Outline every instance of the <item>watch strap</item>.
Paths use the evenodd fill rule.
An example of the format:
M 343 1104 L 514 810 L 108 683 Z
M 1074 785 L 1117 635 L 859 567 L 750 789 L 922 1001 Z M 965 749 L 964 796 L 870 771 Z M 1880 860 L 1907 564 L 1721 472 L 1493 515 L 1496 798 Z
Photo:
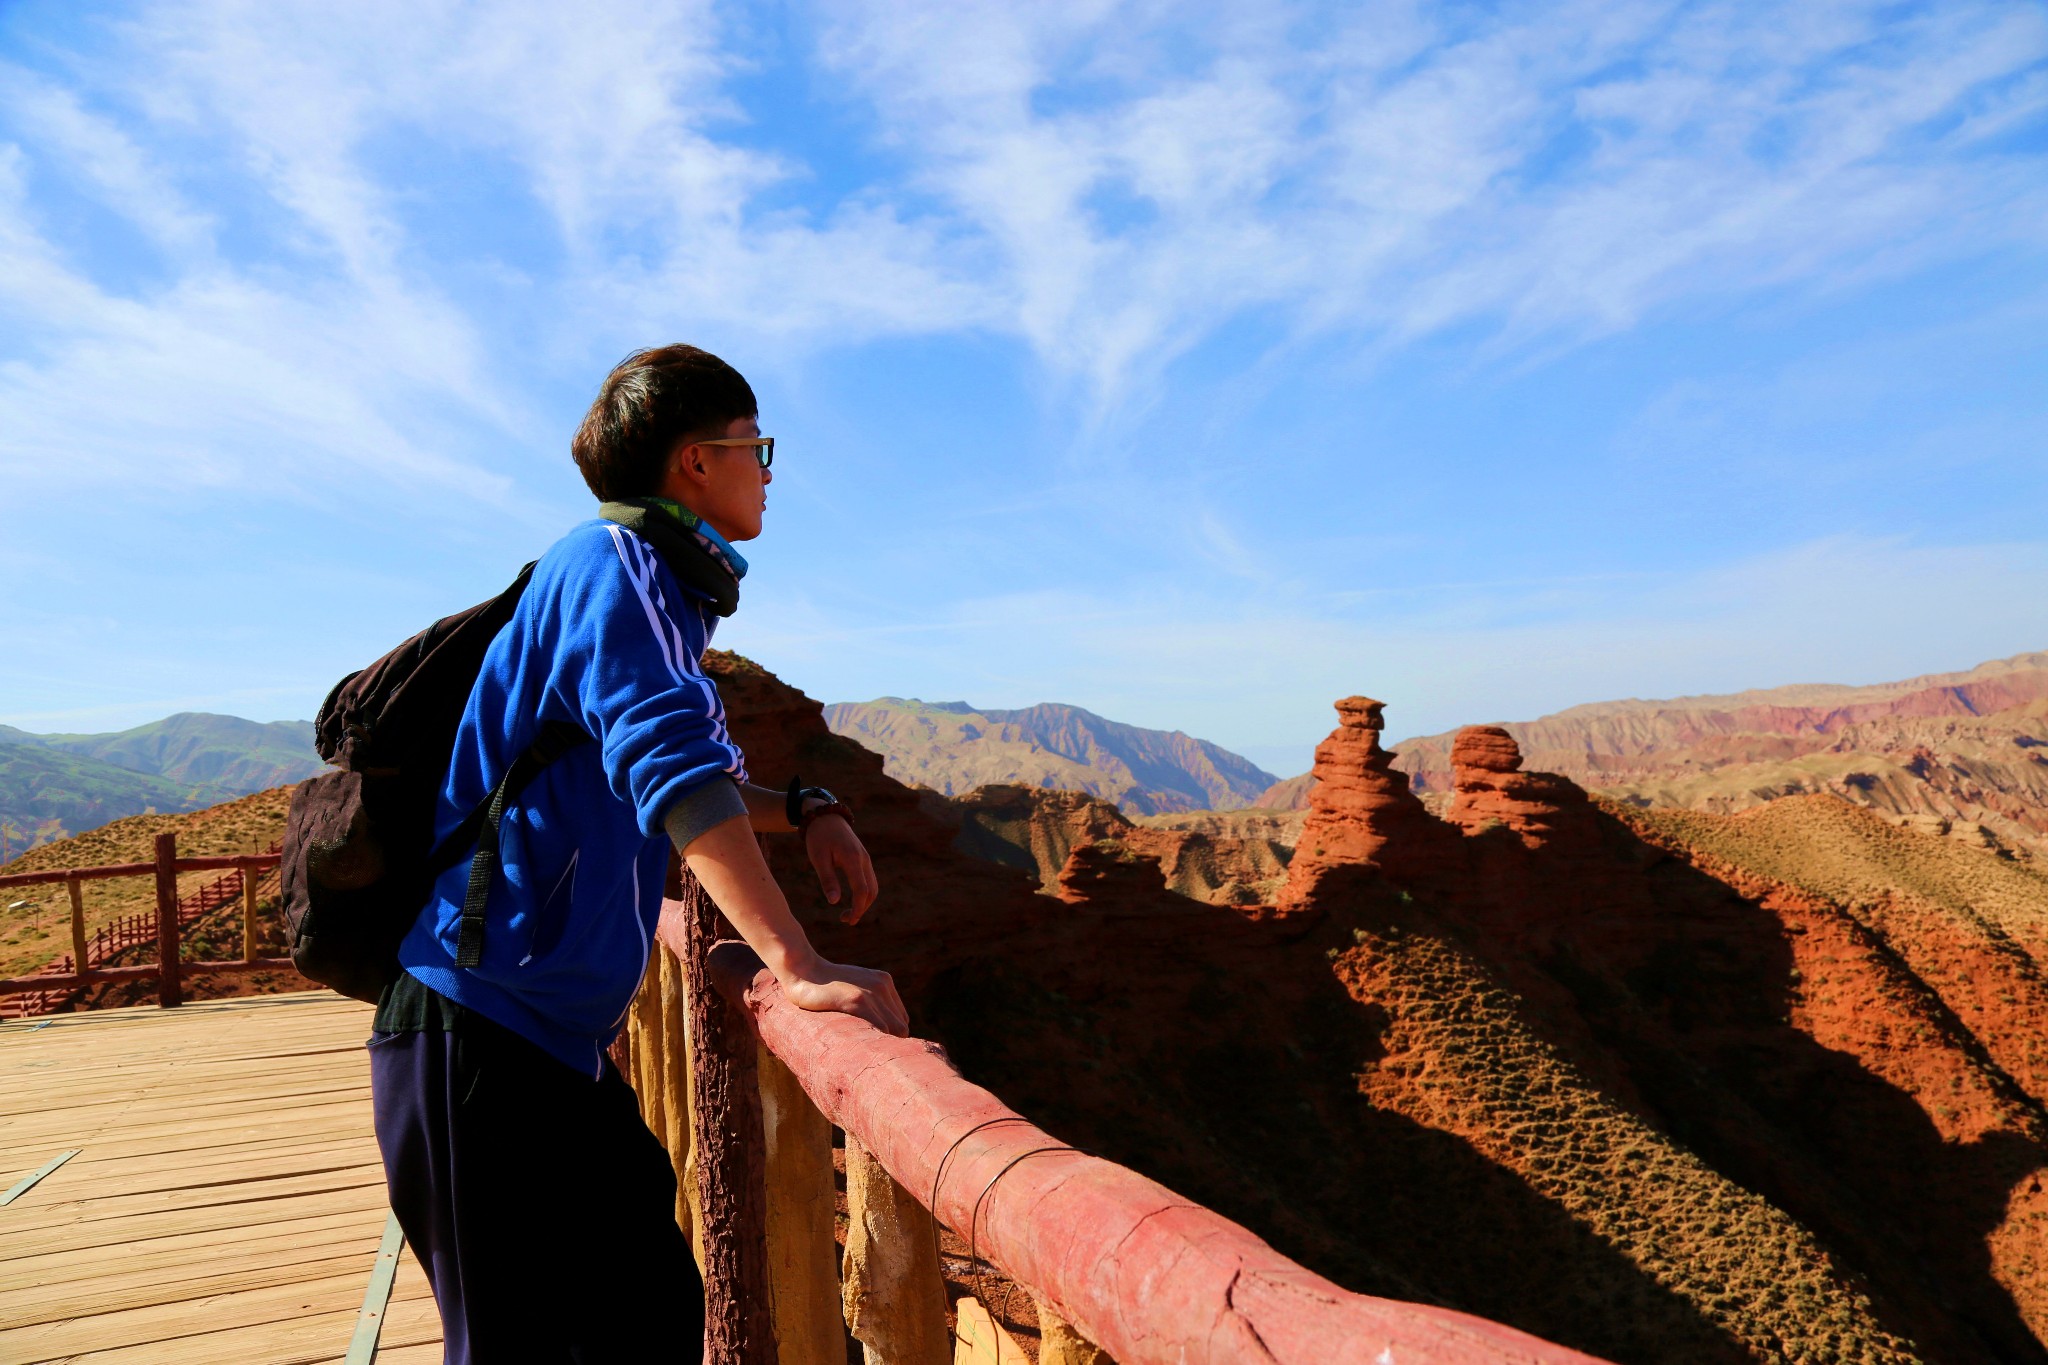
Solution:
M 844 803 L 835 799 L 823 805 L 812 807 L 802 813 L 798 829 L 803 832 L 807 832 L 808 828 L 819 819 L 830 816 L 836 816 L 845 820 L 849 826 L 855 824 L 852 809 Z
M 788 824 L 798 830 L 807 829 L 809 822 L 818 815 L 829 812 L 842 815 L 851 825 L 852 811 L 826 788 L 802 785 L 800 775 L 791 779 L 785 795 L 785 817 Z M 812 799 L 819 800 L 823 804 L 807 813 L 804 808 L 805 801 Z

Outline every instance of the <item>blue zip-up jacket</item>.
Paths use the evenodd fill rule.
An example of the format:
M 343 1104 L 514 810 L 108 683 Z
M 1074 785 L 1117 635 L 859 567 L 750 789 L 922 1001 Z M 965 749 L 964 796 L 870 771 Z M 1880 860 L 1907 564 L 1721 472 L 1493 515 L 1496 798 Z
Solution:
M 401 966 L 433 990 L 526 1038 L 581 1073 L 596 1076 L 648 962 L 670 846 L 662 822 L 672 807 L 710 783 L 745 781 L 744 756 L 728 734 L 718 690 L 701 668 L 716 620 L 703 594 L 684 588 L 645 539 L 610 521 L 594 520 L 576 527 L 541 558 L 513 616 L 491 644 L 464 715 L 436 813 L 435 840 L 443 839 L 481 802 L 546 721 L 572 721 L 597 741 L 577 746 L 542 771 L 503 811 L 500 864 L 489 893 L 482 963 L 467 971 L 454 966 L 459 923 L 470 873 L 467 858 L 444 873 L 398 953 Z

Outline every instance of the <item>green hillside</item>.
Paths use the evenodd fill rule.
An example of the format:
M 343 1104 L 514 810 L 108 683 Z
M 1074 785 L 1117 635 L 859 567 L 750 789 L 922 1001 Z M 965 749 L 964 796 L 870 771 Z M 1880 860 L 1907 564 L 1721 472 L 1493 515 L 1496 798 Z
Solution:
M 32 737 L 47 747 L 135 772 L 164 777 L 180 783 L 205 783 L 239 795 L 303 779 L 323 766 L 314 750 L 314 726 L 306 721 L 259 723 L 237 717 L 202 713 L 180 713 L 134 729 L 108 734 L 47 734 Z
M 185 712 L 140 727 L 108 734 L 36 734 L 0 725 L 0 838 L 10 853 L 132 815 L 194 811 L 250 793 L 302 780 L 320 769 L 309 722 L 260 723 L 229 716 Z

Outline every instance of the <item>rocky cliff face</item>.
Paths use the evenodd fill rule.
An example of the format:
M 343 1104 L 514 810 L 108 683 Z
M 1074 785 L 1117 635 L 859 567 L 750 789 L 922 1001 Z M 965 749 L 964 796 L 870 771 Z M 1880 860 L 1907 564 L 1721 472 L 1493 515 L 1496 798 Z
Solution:
M 1316 890 L 1330 872 L 1372 866 L 1396 877 L 1426 877 L 1440 871 L 1456 837 L 1431 816 L 1410 789 L 1407 775 L 1392 768 L 1393 755 L 1382 747 L 1383 703 L 1366 697 L 1350 697 L 1335 703 L 1341 725 L 1317 747 L 1310 807 L 1278 906 L 1286 913 L 1302 913 L 1314 907 Z
M 1155 908 L 1167 887 L 1158 859 L 1143 854 L 1116 840 L 1104 840 L 1075 846 L 1059 875 L 1057 895 L 1067 904 L 1102 912 L 1127 910 L 1143 914 Z
M 1231 815 L 1209 814 L 1189 818 L 1193 827 L 1175 826 L 1175 817 L 1150 817 L 1147 823 L 1134 822 L 1108 802 L 1079 793 L 1003 784 L 981 787 L 959 798 L 932 798 L 925 807 L 958 828 L 956 849 L 1031 873 L 1048 895 L 1060 887 L 1070 857 L 1078 849 L 1108 841 L 1153 861 L 1168 890 L 1213 905 L 1251 905 L 1270 900 L 1285 876 L 1292 843 L 1290 821 L 1269 815 L 1247 821 L 1247 833 L 1230 833 Z
M 2041 954 L 2048 949 L 2048 885 L 2027 866 L 1894 826 L 1831 796 L 1793 799 L 1735 815 L 1643 811 L 1587 798 L 1572 782 L 1530 770 L 1502 730 L 1468 730 L 1450 745 L 1448 819 L 1432 817 L 1381 748 L 1378 704 L 1350 698 L 1318 755 L 1319 795 L 1274 905 L 1216 907 L 1169 890 L 1163 865 L 1119 837 L 1073 839 L 1047 896 L 1027 873 L 963 853 L 944 811 L 882 774 L 878 758 L 827 732 L 817 706 L 741 660 L 713 658 L 737 736 L 766 779 L 796 768 L 852 798 L 884 883 L 883 900 L 861 926 L 838 925 L 792 841 L 771 841 L 774 866 L 825 953 L 895 971 L 920 1031 L 940 1039 L 966 1071 L 1070 1141 L 1139 1169 L 1250 1226 L 1288 1253 L 1358 1290 L 1452 1304 L 1624 1362 L 1992 1362 L 2048 1359 L 2048 1073 Z
M 1458 731 L 1452 750 L 1454 796 L 1447 807 L 1447 820 L 1470 833 L 1482 833 L 1496 825 L 1508 830 L 1534 849 L 1587 828 L 1583 809 L 1588 801 L 1587 793 L 1567 778 L 1551 773 L 1523 771 L 1520 750 L 1509 732 L 1494 726 L 1474 726 Z
M 2038 1358 L 2048 1315 L 2048 1214 L 2040 1188 L 2048 1144 L 2036 1035 L 2044 1002 L 2037 975 L 2048 919 L 2048 882 L 1974 853 L 1980 876 L 2003 880 L 2001 906 L 2018 935 L 1997 943 L 1979 903 L 1829 895 L 1722 860 L 1623 807 L 1601 808 L 1566 778 L 1524 771 L 1515 741 L 1500 727 L 1469 727 L 1452 739 L 1450 820 L 1465 833 L 1460 861 L 1400 853 L 1398 839 L 1378 849 L 1373 870 L 1436 912 L 1380 944 L 1388 955 L 1414 954 L 1418 934 L 1439 966 L 1466 951 L 1521 1002 L 1516 1016 L 1548 1037 L 1557 1090 L 1585 1086 L 1652 1118 L 1659 1133 L 1686 1135 L 1689 1199 L 1722 1206 L 1810 1297 L 1805 1312 L 1864 1315 L 1895 1334 L 1872 1357 Z M 1356 902 L 1356 871 L 1297 857 L 1287 899 L 1310 910 Z M 1561 1194 L 1594 1226 L 1622 1215 L 1606 1201 L 1656 1200 L 1668 1193 L 1619 1168 L 1606 1191 L 1583 1186 Z M 1367 1084 L 1388 1105 L 1422 1106 L 1431 1100 L 1403 1070 Z M 1826 819 L 1847 820 L 1858 838 L 1904 837 L 1867 814 L 1820 796 Z M 1347 958 L 1378 991 L 1404 995 L 1372 953 Z M 1485 1148 L 1504 1151 L 1498 1114 L 1466 1131 Z M 1828 1284 L 1810 1274 L 1825 1246 L 1827 1259 L 1859 1272 Z M 1533 1149 L 1525 1158 L 1537 1183 L 1555 1169 Z M 1664 1143 L 1634 1136 L 1654 1169 Z M 1503 1054 L 1523 1046 L 1509 1029 L 1490 1043 Z M 1813 860 L 1811 851 L 1782 858 L 1786 874 Z M 1456 1045 L 1450 1068 L 1470 1067 L 1468 1044 Z M 1508 1068 L 1494 1065 L 1473 1080 L 1482 1089 Z M 1337 779 L 1318 761 L 1318 793 Z M 1339 736 L 1355 722 L 1341 702 Z M 1914 1265 L 1940 1266 L 1929 1282 Z
M 1499 727 L 1515 740 L 1531 767 L 1560 774 L 1595 792 L 1642 807 L 1734 812 L 1788 795 L 1828 792 L 1921 829 L 1995 851 L 2048 858 L 2048 652 L 1989 663 L 1961 674 L 1936 675 L 1866 688 L 1806 686 L 1714 697 L 1598 703 Z M 1454 733 L 1403 740 L 1394 764 L 1426 800 L 1455 786 Z M 1307 808 L 1313 773 L 1274 784 L 1257 804 L 1273 808 Z

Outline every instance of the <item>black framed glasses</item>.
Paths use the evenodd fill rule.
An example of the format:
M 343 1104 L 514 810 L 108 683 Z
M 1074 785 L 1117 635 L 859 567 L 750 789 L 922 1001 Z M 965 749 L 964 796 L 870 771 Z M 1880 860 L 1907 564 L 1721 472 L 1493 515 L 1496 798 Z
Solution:
M 705 439 L 692 444 L 725 447 L 751 447 L 758 464 L 762 469 L 771 468 L 773 459 L 775 439 L 771 437 L 738 438 Z

